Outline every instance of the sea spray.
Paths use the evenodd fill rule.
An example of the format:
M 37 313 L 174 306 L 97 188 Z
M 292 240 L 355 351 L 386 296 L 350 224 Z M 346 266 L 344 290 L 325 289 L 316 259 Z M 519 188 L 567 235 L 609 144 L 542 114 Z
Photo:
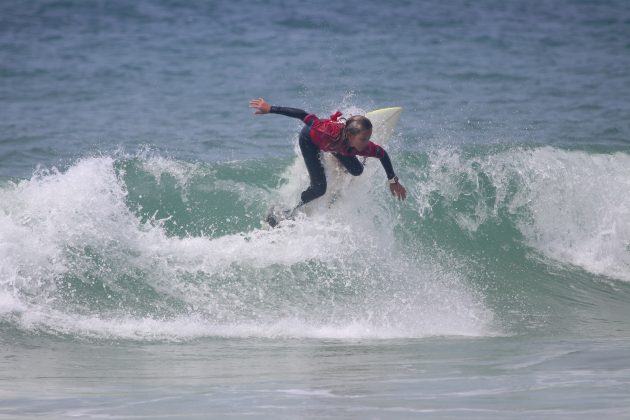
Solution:
M 443 148 L 430 151 L 426 170 L 426 182 L 415 184 L 413 193 L 417 201 L 419 214 L 423 217 L 431 216 L 435 210 L 443 209 L 444 221 L 451 220 L 468 236 L 479 237 L 478 230 L 483 226 L 509 224 L 523 237 L 523 242 L 545 258 L 551 258 L 561 264 L 572 264 L 595 274 L 630 281 L 630 253 L 627 248 L 630 243 L 630 197 L 627 193 L 630 186 L 630 155 L 621 152 L 601 153 L 543 147 L 539 148 L 512 148 L 491 153 L 470 152 L 456 148 Z M 519 238 L 512 237 L 505 240 L 506 244 Z
M 4 320 L 18 328 L 87 337 L 178 340 L 204 336 L 225 335 L 348 337 L 421 337 L 429 335 L 485 335 L 497 333 L 492 326 L 492 312 L 483 305 L 483 299 L 460 274 L 415 252 L 399 253 L 391 228 L 390 213 L 374 202 L 369 189 L 358 188 L 328 214 L 303 215 L 277 229 L 257 228 L 226 235 L 171 235 L 164 228 L 165 221 L 185 225 L 181 214 L 162 214 L 158 218 L 142 204 L 144 195 L 139 192 L 148 180 L 141 167 L 156 165 L 156 160 L 119 162 L 110 157 L 83 158 L 64 171 L 41 172 L 29 179 L 3 187 L 2 273 Z M 214 171 L 201 170 L 182 176 L 182 164 L 159 162 L 160 172 L 144 172 L 153 178 L 155 187 L 183 189 L 192 203 L 197 202 L 199 180 L 208 181 Z M 183 180 L 175 185 L 161 182 L 172 166 L 177 169 L 174 178 Z M 239 198 L 250 206 L 258 198 L 246 192 Z M 130 190 L 137 194 L 135 204 L 130 199 Z M 223 222 L 210 217 L 208 224 Z M 383 223 L 373 224 L 376 217 Z M 242 191 L 262 191 L 257 188 Z
M 64 170 L 38 170 L 29 180 L 5 181 L 0 190 L 0 311 L 4 325 L 26 331 L 43 331 L 80 337 L 179 340 L 212 336 L 382 338 L 445 335 L 482 336 L 513 333 L 521 328 L 539 328 L 554 316 L 566 318 L 567 310 L 584 318 L 591 315 L 563 305 L 565 299 L 612 308 L 618 307 L 607 286 L 593 281 L 598 275 L 627 280 L 627 201 L 628 155 L 552 148 L 443 148 L 401 157 L 400 173 L 411 193 L 407 202 L 397 202 L 389 195 L 377 162 L 369 162 L 364 176 L 352 179 L 345 190 L 335 191 L 336 182 L 345 182 L 343 173 L 329 173 L 331 192 L 295 218 L 272 230 L 260 223 L 266 209 L 273 204 L 291 202 L 308 181 L 300 173 L 302 160 L 208 164 L 178 161 L 158 155 L 103 156 L 80 159 Z M 539 280 L 555 272 L 556 284 Z

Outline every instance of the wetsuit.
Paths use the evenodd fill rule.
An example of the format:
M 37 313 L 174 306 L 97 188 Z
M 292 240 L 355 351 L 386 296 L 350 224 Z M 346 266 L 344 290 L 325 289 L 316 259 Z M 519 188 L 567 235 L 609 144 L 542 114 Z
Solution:
M 271 106 L 270 112 L 287 116 L 302 120 L 306 125 L 302 130 L 299 137 L 299 144 L 310 178 L 310 186 L 302 192 L 300 205 L 305 204 L 325 194 L 327 185 L 324 168 L 320 159 L 321 151 L 330 151 L 348 171 L 352 176 L 359 176 L 363 171 L 363 166 L 356 156 L 375 157 L 379 158 L 386 172 L 388 179 L 393 179 L 395 175 L 390 158 L 387 153 L 381 146 L 369 141 L 366 148 L 361 152 L 347 145 L 347 140 L 342 138 L 344 130 L 340 130 L 341 123 L 336 122 L 336 118 L 340 113 L 334 114 L 330 120 L 321 120 L 313 114 L 308 114 L 303 110 L 294 108 Z M 325 135 L 326 131 L 333 134 Z

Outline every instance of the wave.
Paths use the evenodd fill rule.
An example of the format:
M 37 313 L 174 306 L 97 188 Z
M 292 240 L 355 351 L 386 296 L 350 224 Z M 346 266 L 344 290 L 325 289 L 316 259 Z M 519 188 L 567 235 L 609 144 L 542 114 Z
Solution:
M 80 160 L 65 171 L 39 171 L 31 179 L 5 183 L 1 189 L 0 238 L 2 321 L 12 328 L 88 337 L 156 339 L 179 339 L 217 335 L 369 337 L 413 337 L 431 335 L 487 335 L 493 315 L 459 276 L 430 262 L 396 255 L 389 243 L 389 228 L 373 228 L 369 234 L 353 228 L 351 220 L 331 220 L 325 215 L 299 218 L 288 226 L 272 230 L 259 227 L 263 208 L 273 195 L 255 178 L 239 182 L 239 177 L 257 169 L 241 167 L 242 163 L 213 168 L 155 157 L 135 159 L 93 157 Z M 193 220 L 196 213 L 208 212 L 201 227 Z M 224 218 L 222 208 L 231 214 Z
M 483 155 L 463 152 L 459 149 L 441 149 L 429 154 L 424 182 L 419 182 L 415 194 L 422 217 L 442 211 L 444 219 L 454 222 L 461 231 L 473 236 L 483 227 L 505 225 L 513 227 L 515 239 L 521 239 L 540 255 L 560 263 L 576 266 L 591 273 L 630 282 L 630 194 L 630 155 L 624 152 L 602 153 L 546 147 L 510 149 Z
M 407 204 L 393 201 L 383 183 L 379 165 L 369 163 L 364 174 L 343 191 L 333 188 L 307 212 L 273 230 L 263 226 L 261 218 L 272 204 L 291 205 L 307 182 L 301 159 L 256 160 L 208 164 L 184 162 L 145 152 L 132 156 L 100 156 L 82 158 L 64 170 L 38 170 L 27 180 L 5 180 L 0 183 L 0 328 L 10 332 L 47 333 L 82 338 L 176 340 L 221 336 L 364 338 L 424 337 L 437 335 L 482 336 L 507 335 L 551 322 L 555 307 L 570 299 L 589 306 L 622 308 L 628 297 L 630 224 L 627 217 L 630 156 L 624 152 L 602 153 L 546 147 L 487 149 L 441 148 L 398 156 L 397 165 L 410 194 Z M 331 186 L 345 182 L 341 174 L 330 173 Z

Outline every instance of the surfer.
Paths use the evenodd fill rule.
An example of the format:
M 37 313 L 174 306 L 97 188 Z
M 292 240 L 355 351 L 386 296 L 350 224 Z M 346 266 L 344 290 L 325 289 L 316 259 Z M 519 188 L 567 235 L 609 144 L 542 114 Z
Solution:
M 250 100 L 249 107 L 256 109 L 256 114 L 262 114 L 275 113 L 302 120 L 306 124 L 299 135 L 299 144 L 310 178 L 310 186 L 301 193 L 301 200 L 296 208 L 301 206 L 325 194 L 327 186 L 324 167 L 320 159 L 321 152 L 330 152 L 346 169 L 353 176 L 361 175 L 363 171 L 363 165 L 356 156 L 373 157 L 379 158 L 387 176 L 391 193 L 403 201 L 406 197 L 406 190 L 400 182 L 393 169 L 391 161 L 386 151 L 380 146 L 370 141 L 372 130 L 372 125 L 369 119 L 361 115 L 352 116 L 342 121 L 338 120 L 342 114 L 338 111 L 328 119 L 321 119 L 300 109 L 285 107 L 272 106 L 262 98 Z

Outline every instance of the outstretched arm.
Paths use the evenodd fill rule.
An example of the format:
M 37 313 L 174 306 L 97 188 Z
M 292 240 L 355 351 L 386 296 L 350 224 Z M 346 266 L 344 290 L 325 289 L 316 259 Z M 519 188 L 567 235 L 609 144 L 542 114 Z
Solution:
M 404 200 L 406 197 L 406 190 L 403 185 L 398 182 L 398 177 L 395 175 L 391 161 L 386 151 L 382 149 L 384 154 L 382 158 L 380 158 L 381 163 L 386 172 L 389 183 L 390 190 L 393 195 L 399 199 Z
M 387 175 L 389 182 L 389 187 L 392 194 L 399 199 L 404 200 L 406 197 L 406 189 L 399 183 L 394 171 L 390 158 L 386 151 L 380 146 L 370 141 L 369 141 L 366 148 L 357 154 L 368 157 L 378 157 Z
M 261 114 L 274 113 L 283 115 L 299 119 L 303 121 L 308 114 L 303 110 L 295 108 L 272 106 L 268 103 L 262 98 L 258 98 L 250 101 L 249 106 L 251 108 L 256 108 L 256 114 Z

